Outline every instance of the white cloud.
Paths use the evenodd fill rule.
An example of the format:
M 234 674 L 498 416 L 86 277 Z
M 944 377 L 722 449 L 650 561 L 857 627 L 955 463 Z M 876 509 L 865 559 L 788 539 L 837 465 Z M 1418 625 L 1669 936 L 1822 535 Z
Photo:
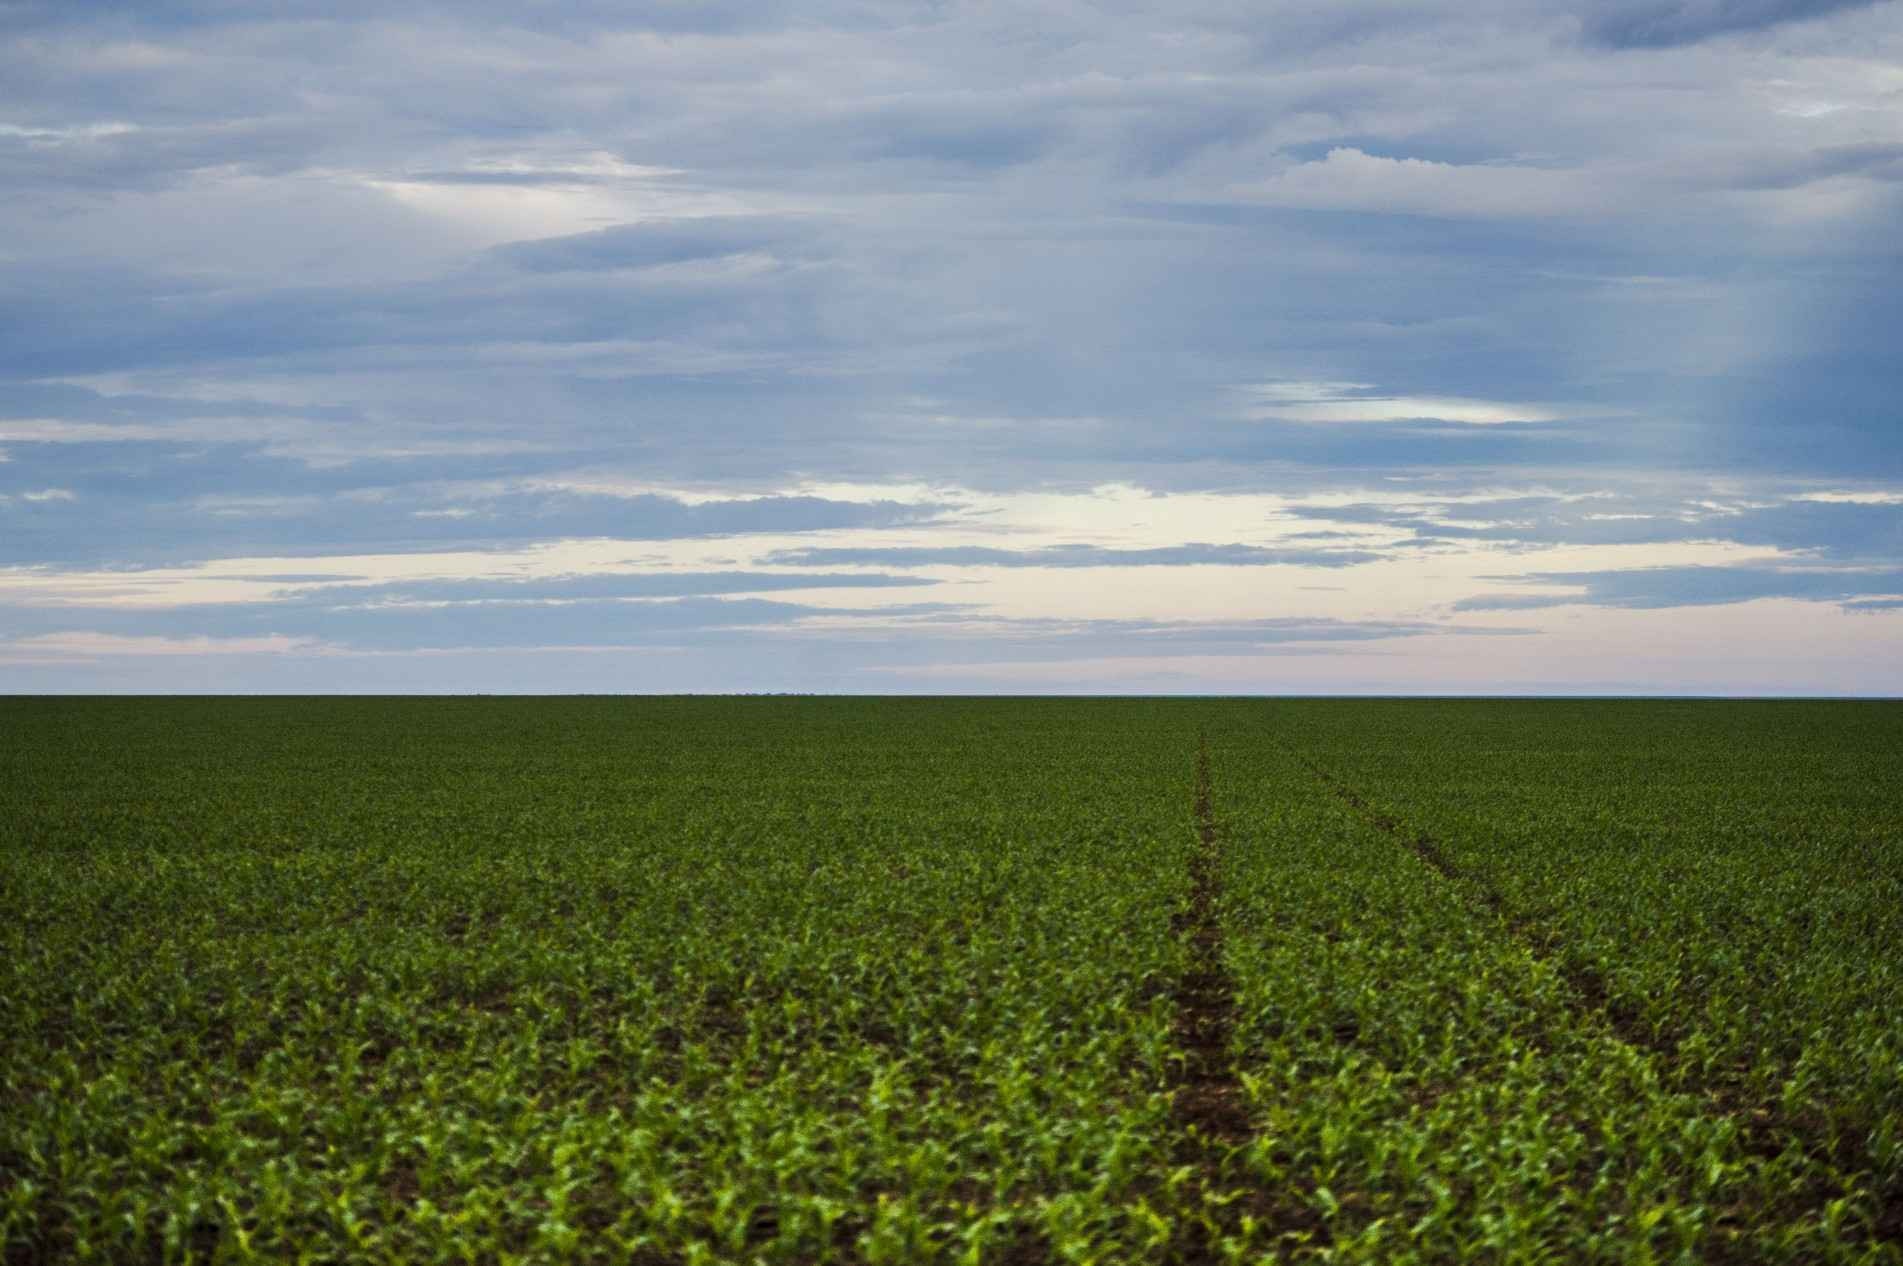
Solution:
M 1903 505 L 1903 491 L 1891 490 L 1826 490 L 1799 494 L 1793 500 L 1833 504 L 1886 505 Z
M 1414 158 L 1394 158 L 1372 155 L 1353 147 L 1336 147 L 1320 160 L 1292 166 L 1266 181 L 1237 190 L 1250 200 L 1286 207 L 1459 217 L 1574 216 L 1596 213 L 1603 205 L 1603 182 L 1585 171 L 1491 164 L 1453 164 Z
M 129 134 L 141 130 L 134 125 L 121 122 L 103 122 L 63 127 L 39 127 L 0 122 L 0 137 L 17 138 L 35 145 L 58 145 L 89 141 Z
M 449 175 L 454 178 L 339 173 L 339 179 L 353 179 L 404 206 L 454 228 L 466 243 L 483 246 L 562 235 L 651 220 L 723 216 L 812 208 L 811 201 L 780 198 L 766 200 L 700 187 L 682 170 L 628 163 L 604 152 L 596 151 L 567 159 L 535 152 L 476 161 Z
M 272 635 L 253 637 L 180 637 L 121 635 L 87 631 L 67 631 L 41 634 L 0 641 L 0 662 L 90 659 L 117 657 L 170 657 L 238 654 L 245 655 L 275 655 L 319 650 L 323 644 L 315 638 Z
M 1367 383 L 1280 381 L 1241 387 L 1254 402 L 1246 406 L 1242 415 L 1250 419 L 1322 423 L 1373 423 L 1426 419 L 1475 425 L 1554 421 L 1564 415 L 1549 406 L 1457 397 L 1378 394 Z
M 241 432 L 246 439 L 289 439 L 309 433 L 312 427 L 298 420 L 285 418 L 241 416 L 182 417 L 162 423 L 144 422 L 96 422 L 44 417 L 0 418 L 0 442 L 66 444 L 103 444 L 145 441 L 193 442 L 197 441 L 228 442 Z

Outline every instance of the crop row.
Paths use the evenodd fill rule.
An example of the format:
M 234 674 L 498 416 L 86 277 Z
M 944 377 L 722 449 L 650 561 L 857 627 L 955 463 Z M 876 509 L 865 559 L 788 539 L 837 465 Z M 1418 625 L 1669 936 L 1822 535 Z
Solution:
M 6 1243 L 26 1259 L 481 1261 L 535 1260 L 994 1261 L 1016 1254 L 1105 1260 L 1144 1254 L 1169 1237 L 1172 998 L 1183 951 L 1169 924 L 1185 893 L 1188 740 L 1141 714 L 934 712 L 930 720 L 814 704 L 686 709 L 657 726 L 654 708 L 566 705 L 567 729 L 538 746 L 509 725 L 439 729 L 428 705 L 308 705 L 337 723 L 128 749 L 147 766 L 100 770 L 113 792 L 76 805 L 69 791 L 98 757 L 14 757 L 24 792 L 1 874 L 16 921 L 0 938 Z
M 13 1261 L 863 1262 L 1897 1262 L 1899 1083 L 1903 713 L 1845 705 L 1548 704 L 1367 701 L 575 700 L 0 701 L 0 909 L 0 1243 Z
M 1608 703 L 1563 705 L 1369 704 L 1321 713 L 1285 704 L 1282 723 L 1304 725 L 1309 757 L 1359 787 L 1372 801 L 1424 834 L 1574 979 L 1585 981 L 1633 1038 L 1661 1052 L 1660 1071 L 1674 1086 L 1709 1098 L 1748 1126 L 1757 1151 L 1804 1153 L 1823 1172 L 1822 1186 L 1847 1194 L 1855 1217 L 1893 1241 L 1903 1236 L 1903 960 L 1903 711 L 1881 703 Z
M 1227 849 L 1226 940 L 1240 996 L 1234 1050 L 1252 1108 L 1253 1141 L 1230 1158 L 1229 1179 L 1240 1211 L 1233 1232 L 1244 1259 L 1268 1246 L 1288 1257 L 1351 1261 L 1557 1260 L 1630 1262 L 1716 1259 L 1767 1261 L 1884 1260 L 1849 1200 L 1817 1201 L 1811 1162 L 1801 1154 L 1759 1155 L 1735 1116 L 1678 1087 L 1656 1053 L 1626 1042 L 1570 988 L 1556 964 L 1515 935 L 1510 926 L 1332 793 L 1262 716 L 1231 714 L 1216 749 Z

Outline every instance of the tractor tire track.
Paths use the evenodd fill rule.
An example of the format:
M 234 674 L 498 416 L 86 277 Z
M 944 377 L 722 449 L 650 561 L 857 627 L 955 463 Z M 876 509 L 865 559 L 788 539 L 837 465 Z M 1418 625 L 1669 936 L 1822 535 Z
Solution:
M 1440 843 L 1427 833 L 1407 830 L 1399 820 L 1374 808 L 1360 793 L 1321 767 L 1299 757 L 1301 763 L 1365 821 L 1406 845 L 1426 866 L 1451 883 L 1470 903 L 1479 905 L 1495 916 L 1517 942 L 1555 973 L 1579 1001 L 1579 1009 L 1597 1017 L 1622 1043 L 1666 1059 L 1676 1059 L 1677 1038 L 1652 1032 L 1632 1008 L 1611 998 L 1605 981 L 1596 971 L 1572 965 L 1544 949 L 1532 923 L 1513 914 L 1495 888 L 1451 862 Z
M 1485 908 L 1530 955 L 1553 972 L 1574 998 L 1576 1012 L 1603 1025 L 1618 1041 L 1677 1068 L 1679 1034 L 1662 1034 L 1645 1024 L 1635 1007 L 1612 997 L 1604 979 L 1597 971 L 1571 964 L 1548 948 L 1553 938 L 1541 935 L 1541 926 L 1510 911 L 1500 893 L 1476 875 L 1457 866 L 1431 834 L 1407 829 L 1399 820 L 1375 807 L 1349 784 L 1292 750 L 1290 755 L 1368 823 L 1406 845 L 1423 864 L 1449 882 L 1467 903 Z M 1707 1103 L 1712 1114 L 1735 1124 L 1742 1150 L 1767 1163 L 1779 1157 L 1793 1140 L 1810 1156 L 1829 1158 L 1834 1166 L 1855 1165 L 1861 1158 L 1846 1154 L 1840 1142 L 1818 1125 L 1765 1104 L 1748 1101 L 1735 1086 L 1709 1078 L 1686 1076 L 1675 1080 L 1678 1089 Z M 1875 1244 L 1903 1244 L 1903 1214 L 1882 1193 L 1872 1236 Z M 1802 1195 L 1792 1201 L 1791 1211 L 1820 1207 L 1842 1193 L 1828 1183 L 1813 1178 Z M 1709 1260 L 1733 1260 L 1721 1251 Z
M 1214 816 L 1207 743 L 1200 740 L 1196 765 L 1195 817 L 1199 843 L 1190 866 L 1192 889 L 1188 908 L 1177 916 L 1177 932 L 1190 948 L 1190 967 L 1178 986 L 1175 1034 L 1187 1057 L 1175 1101 L 1178 1116 L 1200 1136 L 1233 1142 L 1248 1137 L 1248 1119 L 1241 1105 L 1241 1087 L 1228 1058 L 1228 1045 L 1235 1021 L 1235 987 L 1223 961 L 1219 903 L 1221 888 L 1221 851 Z
M 1221 1261 L 1221 1228 L 1212 1221 L 1212 1204 L 1227 1216 L 1229 1208 L 1205 1197 L 1218 1196 L 1224 1159 L 1252 1136 L 1245 1093 L 1228 1050 L 1236 1019 L 1236 988 L 1224 962 L 1220 908 L 1222 852 L 1214 810 L 1209 747 L 1205 736 L 1199 736 L 1195 767 L 1194 820 L 1199 842 L 1190 862 L 1191 891 L 1187 907 L 1175 916 L 1172 928 L 1189 949 L 1189 964 L 1175 991 L 1174 1039 L 1185 1055 L 1177 1075 L 1171 1106 L 1179 1140 L 1177 1162 L 1194 1170 L 1192 1190 L 1200 1206 L 1195 1218 L 1179 1223 L 1172 1259 L 1193 1266 Z

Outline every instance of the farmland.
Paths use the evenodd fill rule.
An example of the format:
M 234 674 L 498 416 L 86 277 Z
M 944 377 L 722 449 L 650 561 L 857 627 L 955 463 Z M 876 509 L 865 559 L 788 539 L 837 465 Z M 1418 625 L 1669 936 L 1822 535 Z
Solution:
M 7 1261 L 768 1262 L 1903 1261 L 1903 706 L 1851 702 L 584 699 L 0 700 L 0 1233 Z

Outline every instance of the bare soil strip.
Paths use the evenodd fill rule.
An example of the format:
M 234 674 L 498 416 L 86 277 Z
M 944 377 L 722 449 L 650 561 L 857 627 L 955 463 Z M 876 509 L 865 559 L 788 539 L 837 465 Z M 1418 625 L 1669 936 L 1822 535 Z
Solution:
M 1178 1075 L 1172 1109 L 1179 1129 L 1179 1163 L 1194 1167 L 1196 1185 L 1214 1195 L 1224 1157 L 1251 1137 L 1244 1092 L 1227 1051 L 1235 1020 L 1235 986 L 1223 962 L 1219 901 L 1221 886 L 1221 846 L 1214 811 L 1207 737 L 1199 736 L 1196 760 L 1194 815 L 1199 844 L 1190 864 L 1192 888 L 1188 907 L 1176 916 L 1174 928 L 1190 950 L 1190 963 L 1176 990 L 1175 1038 L 1186 1057 Z M 1218 1233 L 1200 1222 L 1180 1227 L 1176 1259 L 1193 1264 L 1221 1261 Z
M 1298 754 L 1297 759 L 1365 820 L 1408 846 L 1428 867 L 1455 884 L 1458 891 L 1496 915 L 1509 933 L 1565 982 L 1584 1013 L 1597 1018 L 1621 1041 L 1669 1063 L 1677 1059 L 1678 1034 L 1659 1034 L 1644 1025 L 1635 1009 L 1610 997 L 1604 979 L 1592 970 L 1570 965 L 1546 948 L 1550 943 L 1531 922 L 1509 912 L 1499 893 L 1472 874 L 1457 868 L 1433 836 L 1406 829 L 1400 821 L 1376 809 L 1352 787 Z M 1835 1164 L 1855 1166 L 1859 1160 L 1823 1127 L 1765 1104 L 1746 1102 L 1735 1086 L 1718 1081 L 1686 1079 L 1680 1088 L 1707 1101 L 1712 1112 L 1735 1121 L 1745 1150 L 1767 1161 L 1780 1155 L 1791 1139 L 1810 1154 L 1830 1157 Z M 1874 1238 L 1879 1244 L 1903 1243 L 1903 1210 L 1885 1206 L 1879 1211 Z M 1809 1193 L 1810 1204 L 1819 1206 L 1841 1193 L 1821 1182 Z

